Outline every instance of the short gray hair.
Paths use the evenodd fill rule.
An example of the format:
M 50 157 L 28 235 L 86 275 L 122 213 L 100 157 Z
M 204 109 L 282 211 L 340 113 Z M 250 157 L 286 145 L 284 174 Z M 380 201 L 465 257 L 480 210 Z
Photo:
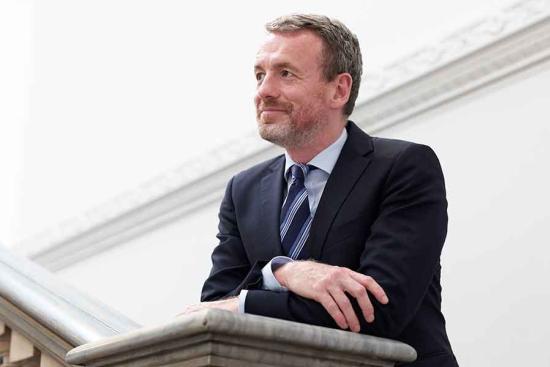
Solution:
M 309 14 L 293 14 L 279 17 L 265 25 L 266 30 L 271 33 L 280 32 L 293 32 L 303 30 L 311 30 L 323 40 L 324 48 L 322 59 L 323 65 L 323 73 L 326 80 L 331 81 L 340 73 L 349 73 L 352 78 L 352 86 L 349 99 L 344 108 L 344 114 L 349 116 L 353 111 L 358 94 L 361 80 L 362 70 L 362 55 L 357 37 L 344 24 L 337 20 L 325 16 Z

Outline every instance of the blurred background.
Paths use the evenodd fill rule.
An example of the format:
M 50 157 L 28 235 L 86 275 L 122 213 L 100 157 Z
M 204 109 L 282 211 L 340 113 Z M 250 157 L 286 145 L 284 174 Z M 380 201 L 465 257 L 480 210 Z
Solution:
M 452 1 L 295 1 L 259 2 L 115 0 L 77 1 L 61 0 L 0 2 L 0 242 L 59 274 L 63 279 L 143 324 L 152 324 L 171 318 L 188 304 L 197 302 L 210 265 L 209 255 L 216 243 L 217 210 L 226 180 L 243 168 L 280 152 L 260 140 L 255 133 L 253 60 L 258 46 L 265 36 L 263 25 L 277 16 L 295 12 L 322 13 L 341 20 L 358 35 L 364 58 L 364 79 L 354 120 L 369 133 L 428 144 L 438 153 L 447 181 L 450 220 L 448 237 L 443 254 L 443 305 L 452 344 L 461 365 L 550 365 L 550 353 L 545 343 L 550 336 L 550 301 L 549 203 L 550 127 L 548 123 L 550 95 L 550 1 L 516 1 L 472 0 Z

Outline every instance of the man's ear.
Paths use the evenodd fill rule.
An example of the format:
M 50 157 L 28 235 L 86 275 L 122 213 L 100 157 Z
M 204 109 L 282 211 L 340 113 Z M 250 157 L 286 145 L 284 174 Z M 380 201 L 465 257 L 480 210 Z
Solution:
M 348 101 L 350 96 L 352 84 L 352 76 L 348 73 L 342 73 L 337 75 L 331 83 L 333 85 L 331 99 L 331 106 L 337 109 L 343 108 Z

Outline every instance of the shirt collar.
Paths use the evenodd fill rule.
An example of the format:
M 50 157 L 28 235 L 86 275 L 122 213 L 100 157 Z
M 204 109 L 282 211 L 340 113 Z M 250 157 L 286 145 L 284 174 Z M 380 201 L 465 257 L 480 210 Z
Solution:
M 326 148 L 315 156 L 314 158 L 307 163 L 312 165 L 325 172 L 330 175 L 334 167 L 348 136 L 346 129 L 344 128 L 339 138 Z M 296 163 L 295 163 L 287 152 L 285 152 L 285 179 L 286 179 L 289 168 Z

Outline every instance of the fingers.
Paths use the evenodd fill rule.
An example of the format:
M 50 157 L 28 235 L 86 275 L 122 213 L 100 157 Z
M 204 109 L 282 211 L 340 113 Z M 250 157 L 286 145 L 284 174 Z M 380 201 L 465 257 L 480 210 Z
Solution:
M 287 271 L 290 264 L 294 268 L 289 272 L 287 288 L 291 291 L 303 297 L 315 300 L 320 303 L 334 320 L 340 328 L 359 332 L 361 323 L 359 322 L 358 315 L 363 317 L 369 323 L 374 321 L 374 310 L 373 305 L 369 297 L 374 296 L 377 301 L 383 304 L 388 303 L 388 298 L 384 290 L 372 277 L 341 267 L 307 261 L 302 261 L 287 264 L 279 269 L 279 271 Z M 348 295 L 354 297 L 357 301 L 362 314 L 356 314 Z
M 374 309 L 370 300 L 368 296 L 366 288 L 361 284 L 351 277 L 345 280 L 343 284 L 345 291 L 356 299 L 362 311 L 364 317 L 366 321 L 370 323 L 374 321 Z
M 381 286 L 371 277 L 360 273 L 355 272 L 350 270 L 351 277 L 364 286 L 379 302 L 383 304 L 388 304 L 389 300 L 385 292 Z
M 329 292 L 332 297 L 343 314 L 349 327 L 351 331 L 356 332 L 360 332 L 360 326 L 359 321 L 351 304 L 348 297 L 346 295 L 341 289 L 333 289 L 329 291 Z
M 182 313 L 177 314 L 177 316 L 181 316 L 185 315 L 202 310 L 204 307 L 201 305 L 203 304 L 193 304 L 195 305 L 190 305 L 186 306 Z
M 347 293 L 356 299 L 361 309 L 364 319 L 369 323 L 373 322 L 375 318 L 373 305 L 370 300 L 368 292 L 372 293 L 380 303 L 385 304 L 389 302 L 387 295 L 383 289 L 372 277 L 361 274 L 344 268 L 335 269 L 331 277 L 333 283 L 327 289 L 345 318 L 348 325 L 351 330 L 356 332 L 360 331 L 360 324 L 353 308 L 346 294 Z
M 318 300 L 329 314 L 333 318 L 337 324 L 341 329 L 347 329 L 348 327 L 345 316 L 344 316 L 339 307 L 331 296 L 327 292 Z

